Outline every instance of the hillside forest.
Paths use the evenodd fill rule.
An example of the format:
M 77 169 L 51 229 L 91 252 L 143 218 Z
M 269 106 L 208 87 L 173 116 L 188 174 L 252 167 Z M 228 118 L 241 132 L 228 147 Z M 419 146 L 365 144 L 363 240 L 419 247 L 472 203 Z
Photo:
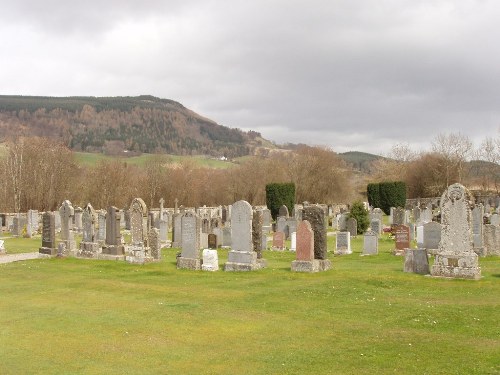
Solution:
M 468 138 L 460 134 L 441 134 L 432 141 L 431 150 L 423 152 L 414 152 L 406 145 L 396 144 L 387 158 L 379 157 L 369 162 L 369 171 L 365 162 L 349 163 L 338 154 L 327 148 L 304 146 L 260 156 L 247 157 L 244 161 L 225 169 L 207 168 L 189 158 L 174 162 L 167 154 L 154 154 L 141 166 L 129 164 L 126 158 L 115 158 L 88 165 L 77 162 L 74 151 L 70 150 L 64 143 L 53 139 L 37 137 L 21 137 L 5 140 L 0 158 L 0 212 L 22 212 L 33 208 L 41 211 L 57 209 L 63 200 L 68 199 L 76 205 L 83 206 L 89 202 L 96 208 L 105 208 L 111 205 L 121 208 L 127 207 L 135 196 L 143 198 L 149 207 L 158 207 L 160 198 L 164 198 L 166 207 L 173 207 L 177 198 L 179 205 L 192 206 L 230 204 L 243 198 L 253 205 L 265 204 L 265 185 L 272 182 L 293 182 L 296 186 L 296 202 L 308 201 L 312 203 L 350 203 L 357 200 L 366 200 L 366 183 L 385 181 L 405 181 L 409 198 L 439 196 L 450 183 L 461 182 L 470 188 L 499 193 L 500 184 L 500 138 L 486 138 L 479 148 L 475 149 Z M 362 170 L 355 166 L 363 164 Z

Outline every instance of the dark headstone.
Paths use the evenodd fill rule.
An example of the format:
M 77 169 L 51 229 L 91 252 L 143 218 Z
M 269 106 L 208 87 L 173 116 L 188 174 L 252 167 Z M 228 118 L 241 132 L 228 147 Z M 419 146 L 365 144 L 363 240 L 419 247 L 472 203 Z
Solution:
M 327 242 L 326 229 L 324 217 L 324 212 L 322 208 L 317 206 L 306 206 L 303 211 L 303 220 L 308 220 L 314 233 L 314 255 L 315 259 L 320 259 L 322 260 L 327 259 Z

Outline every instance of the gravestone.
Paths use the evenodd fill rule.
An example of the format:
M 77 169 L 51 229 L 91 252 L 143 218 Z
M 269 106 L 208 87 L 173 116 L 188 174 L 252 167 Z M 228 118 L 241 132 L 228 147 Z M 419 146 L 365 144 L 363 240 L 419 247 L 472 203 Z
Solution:
M 409 248 L 405 250 L 404 272 L 414 273 L 421 274 L 425 275 L 430 273 L 429 270 L 429 266 L 428 257 L 426 249 L 409 249 Z
M 261 210 L 253 210 L 252 227 L 252 233 L 253 249 L 257 254 L 257 259 L 262 259 L 262 250 L 263 250 L 262 246 L 263 224 L 262 226 L 263 220 L 263 214 Z
M 271 224 L 272 218 L 271 213 L 269 209 L 266 208 L 262 210 L 263 216 L 263 221 L 262 226 L 264 230 L 268 233 L 270 232 L 272 227 Z
M 281 216 L 277 218 L 276 223 L 276 232 L 280 232 L 285 233 L 287 223 L 287 219 L 283 216 Z
M 432 221 L 433 219 L 433 213 L 431 208 L 426 208 L 421 211 L 421 213 L 420 218 L 422 223 L 424 223 L 424 224 Z
M 200 247 L 201 247 L 200 240 L 201 220 L 195 213 L 187 212 L 181 217 L 181 246 L 182 250 L 180 255 L 177 259 L 177 268 L 182 269 L 201 270 Z
M 414 207 L 412 211 L 413 220 L 416 222 L 416 221 L 420 219 L 421 211 L 422 210 L 418 207 Z M 402 224 L 406 224 L 404 223 L 399 223 Z
M 393 225 L 404 225 L 405 223 L 405 212 L 404 208 L 398 207 L 394 209 L 393 214 Z
M 213 249 L 204 249 L 202 253 L 202 270 L 205 271 L 218 271 L 219 269 L 218 256 L 217 250 Z
M 226 247 L 229 248 L 233 245 L 232 244 L 231 227 L 224 227 L 222 230 L 222 247 Z
M 82 215 L 82 240 L 80 244 L 80 248 L 76 255 L 77 257 L 82 258 L 98 258 L 99 251 L 100 249 L 96 239 L 96 214 L 93 208 L 89 202 L 83 210 Z
M 295 272 L 319 272 L 319 261 L 315 262 L 314 253 L 314 232 L 310 224 L 307 220 L 304 220 L 299 223 L 297 230 L 297 239 L 296 260 L 291 262 L 291 270 Z
M 356 237 L 357 235 L 357 220 L 354 218 L 349 218 L 347 221 L 347 232 L 349 232 L 351 237 Z
M 337 232 L 336 237 L 336 247 L 335 254 L 337 255 L 341 255 L 352 254 L 352 252 L 350 244 L 350 233 L 348 232 Z
M 105 244 L 102 248 L 101 252 L 98 257 L 99 259 L 112 260 L 125 260 L 125 248 L 121 242 L 121 213 L 119 209 L 113 206 L 109 206 L 107 210 L 106 215 L 106 231 Z
M 31 238 L 34 234 L 38 232 L 39 228 L 39 214 L 37 210 L 28 210 L 27 217 L 27 224 L 26 229 L 27 233 L 26 233 L 28 238 Z
M 416 228 L 416 237 L 417 247 L 419 248 L 423 248 L 424 246 L 424 229 L 423 225 L 417 225 Z
M 362 255 L 377 255 L 378 253 L 378 234 L 373 231 L 368 230 L 370 231 L 365 232 L 363 240 L 363 250 Z
M 482 204 L 479 204 L 474 207 L 471 212 L 472 216 L 472 229 L 473 247 L 475 252 L 480 256 L 484 256 L 483 237 L 483 224 L 484 208 Z
M 286 205 L 282 205 L 279 210 L 278 217 L 284 217 L 285 219 L 289 217 L 289 211 L 287 206 Z
M 393 233 L 395 240 L 395 249 L 393 255 L 401 256 L 404 255 L 404 250 L 410 247 L 410 240 L 409 227 L 405 225 L 397 225 L 393 227 Z
M 496 213 L 495 213 L 490 216 L 490 223 L 493 225 L 499 226 L 500 224 L 500 215 L 499 215 Z
M 42 216 L 42 245 L 39 249 L 39 254 L 46 254 L 52 256 L 57 255 L 56 241 L 55 232 L 55 215 L 50 212 L 45 212 Z
M 76 251 L 76 243 L 74 239 L 73 229 L 73 225 L 74 209 L 69 200 L 65 200 L 59 209 L 61 220 L 61 230 L 60 234 L 61 242 L 65 243 L 66 251 L 72 254 Z
M 127 252 L 126 261 L 130 263 L 144 264 L 153 260 L 151 256 L 148 241 L 148 229 L 147 231 L 148 213 L 147 206 L 141 198 L 134 198 L 130 207 L 131 243 L 127 246 Z
M 83 209 L 80 207 L 76 207 L 74 210 L 74 218 L 73 216 L 74 224 L 74 230 L 79 233 L 82 232 L 83 226 L 83 220 L 82 222 L 83 216 Z
M 293 217 L 289 217 L 286 222 L 285 233 L 285 238 L 288 239 L 290 238 L 290 234 L 293 232 L 296 232 L 297 228 L 297 220 Z
M 370 227 L 372 231 L 374 231 L 377 235 L 381 235 L 382 231 L 381 221 L 377 219 L 372 219 L 370 223 Z
M 314 233 L 314 249 L 315 259 L 326 260 L 327 258 L 327 244 L 326 229 L 324 217 L 324 213 L 321 207 L 315 206 L 308 206 L 304 208 L 303 219 L 309 222 Z
M 486 250 L 487 255 L 492 256 L 500 256 L 500 226 L 492 224 L 487 224 L 483 226 L 484 242 L 484 246 Z
M 347 231 L 347 227 L 348 213 L 343 213 L 338 217 L 337 228 L 338 230 L 342 232 L 343 232 Z
M 157 261 L 161 260 L 161 243 L 160 239 L 159 230 L 156 228 L 152 228 L 149 230 L 148 237 L 148 241 L 150 250 L 150 254 L 153 260 L 153 261 Z
M 379 220 L 382 225 L 383 219 L 383 211 L 379 208 L 374 208 L 370 214 L 370 220 L 377 219 Z
M 125 230 L 131 230 L 131 219 L 130 212 L 128 208 L 125 208 L 119 213 L 124 216 L 120 218 L 120 221 L 122 225 L 123 225 Z
M 273 233 L 272 249 L 274 250 L 283 251 L 285 247 L 285 234 L 282 232 L 278 232 L 280 231 Z
M 160 219 L 159 224 L 159 238 L 162 243 L 167 243 L 168 241 L 168 219 Z
M 469 191 L 462 185 L 457 183 L 450 186 L 443 194 L 441 198 L 441 222 L 442 226 L 441 239 L 434 263 L 431 269 L 432 276 L 441 277 L 447 277 L 471 279 L 480 279 L 481 275 L 481 270 L 478 264 L 478 257 L 473 249 L 471 235 L 471 204 L 473 198 Z
M 177 213 L 173 215 L 172 226 L 172 246 L 173 248 L 177 248 L 181 246 L 181 239 L 182 229 L 181 222 L 182 214 L 178 213 Z
M 290 251 L 296 251 L 296 232 L 292 232 L 290 238 L 291 236 L 291 242 Z
M 98 210 L 98 224 L 97 237 L 97 241 L 100 245 L 101 247 L 105 244 L 106 236 L 106 211 L 102 210 Z
M 429 254 L 435 255 L 439 247 L 439 243 L 441 239 L 441 224 L 434 222 L 429 222 L 423 225 L 423 248 L 425 248 Z
M 231 235 L 232 243 L 231 250 L 228 254 L 228 260 L 224 267 L 224 271 L 247 271 L 256 270 L 262 268 L 263 263 L 257 259 L 257 252 L 254 251 L 252 237 L 252 227 L 253 211 L 251 205 L 247 202 L 242 200 L 232 204 L 231 215 Z
M 4 240 L 0 240 L 0 255 L 2 255 L 6 254 L 6 250 L 4 246 Z

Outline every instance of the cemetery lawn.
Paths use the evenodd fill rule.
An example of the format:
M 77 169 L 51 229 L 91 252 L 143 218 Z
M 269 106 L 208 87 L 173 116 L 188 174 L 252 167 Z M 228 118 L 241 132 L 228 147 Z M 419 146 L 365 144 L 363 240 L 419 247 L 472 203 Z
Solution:
M 500 258 L 480 258 L 483 278 L 478 281 L 442 279 L 402 272 L 403 258 L 390 255 L 393 242 L 386 236 L 380 240 L 379 256 L 361 257 L 362 237 L 351 240 L 354 254 L 340 257 L 330 254 L 334 269 L 316 274 L 291 273 L 290 266 L 294 253 L 264 251 L 269 268 L 249 273 L 199 272 L 175 269 L 176 249 L 164 249 L 162 262 L 140 266 L 121 262 L 72 259 L 40 259 L 0 265 L 0 374 L 48 373 L 91 374 L 386 374 L 500 374 Z M 226 261 L 227 251 L 219 250 L 220 265 Z M 329 249 L 333 249 L 334 237 L 329 237 Z M 16 247 L 13 239 L 8 247 Z

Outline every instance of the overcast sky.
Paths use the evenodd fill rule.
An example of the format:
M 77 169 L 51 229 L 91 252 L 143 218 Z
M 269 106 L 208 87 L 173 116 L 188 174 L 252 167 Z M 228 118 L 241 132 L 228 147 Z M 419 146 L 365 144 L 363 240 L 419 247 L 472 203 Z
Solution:
M 462 132 L 478 142 L 487 135 L 497 136 L 500 123 L 500 0 L 312 0 L 306 1 L 282 0 L 173 0 L 163 1 L 91 0 L 83 1 L 53 0 L 0 0 L 0 94 L 59 96 L 131 96 L 146 94 L 174 100 L 222 125 L 261 132 L 264 137 L 278 143 L 292 142 L 328 146 L 339 152 L 354 150 L 384 154 L 396 143 L 405 142 L 417 150 L 430 148 L 430 142 L 439 133 Z

